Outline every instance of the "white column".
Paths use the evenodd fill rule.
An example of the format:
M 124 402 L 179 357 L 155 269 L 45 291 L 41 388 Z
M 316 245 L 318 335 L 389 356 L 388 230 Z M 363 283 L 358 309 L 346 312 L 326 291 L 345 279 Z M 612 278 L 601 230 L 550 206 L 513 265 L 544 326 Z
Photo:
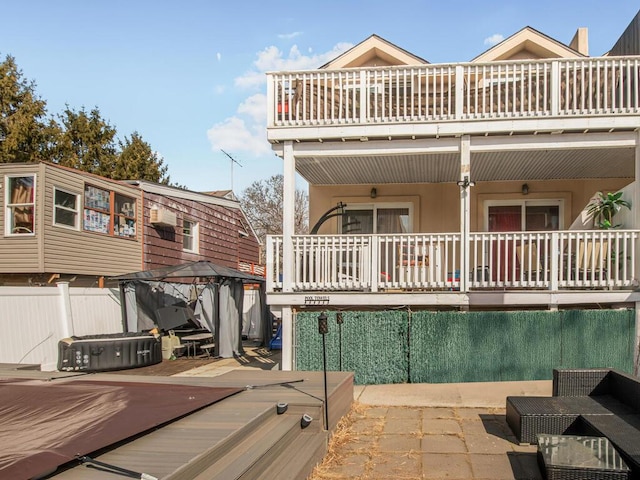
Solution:
M 62 338 L 67 338 L 74 335 L 74 331 L 72 313 L 69 289 L 69 282 L 56 282 L 60 296 L 60 308 L 61 330 Z
M 631 211 L 633 218 L 633 228 L 636 229 L 640 228 L 640 131 L 636 131 L 635 160 L 635 182 L 633 190 L 633 194 Z M 635 323 L 636 327 L 635 331 L 634 352 L 634 369 L 633 373 L 637 376 L 640 375 L 640 302 L 635 302 Z M 640 275 L 640 256 L 638 253 L 640 250 L 640 240 L 635 240 L 633 247 L 635 250 L 635 274 Z
M 274 126 L 275 123 L 274 118 L 276 114 L 276 110 L 275 95 L 276 95 L 275 88 L 275 76 L 271 73 L 267 73 L 267 126 L 269 127 Z M 280 103 L 284 103 L 285 99 L 281 99 Z M 283 113 L 284 117 L 284 105 L 282 105 Z
M 635 179 L 631 204 L 632 224 L 634 229 L 640 229 L 640 130 L 636 132 L 635 159 Z M 638 239 L 634 242 L 635 256 L 634 254 L 635 262 L 634 269 L 636 277 L 640 275 L 640 239 Z M 637 278 L 634 280 L 640 280 Z
M 293 314 L 291 306 L 282 307 L 282 343 L 281 370 L 285 371 L 289 371 L 293 370 L 293 359 L 294 355 L 293 340 Z
M 465 293 L 468 289 L 468 282 L 471 269 L 469 252 L 470 248 L 470 187 L 464 188 L 460 187 L 460 220 L 461 242 L 461 252 L 460 291 Z M 467 177 L 469 181 L 472 181 L 470 167 L 470 135 L 462 135 L 460 142 L 460 180 L 463 181 Z
M 294 271 L 294 266 L 293 245 L 292 238 L 294 234 L 295 218 L 295 160 L 292 141 L 287 141 L 284 145 L 284 158 L 283 213 L 283 243 L 282 247 L 283 255 L 283 292 L 291 292 L 293 289 Z

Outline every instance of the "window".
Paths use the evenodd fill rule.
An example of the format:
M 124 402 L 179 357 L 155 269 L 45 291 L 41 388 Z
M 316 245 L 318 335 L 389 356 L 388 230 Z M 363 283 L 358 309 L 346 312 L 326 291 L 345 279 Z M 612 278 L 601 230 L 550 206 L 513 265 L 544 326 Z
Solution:
M 124 237 L 135 238 L 136 234 L 135 203 L 135 199 L 116 193 L 115 195 L 114 208 L 114 235 Z
M 54 225 L 59 226 L 70 227 L 75 229 L 79 229 L 79 195 L 62 190 L 54 187 L 54 204 L 53 221 Z
M 120 237 L 131 238 L 136 238 L 136 203 L 134 198 L 122 195 L 111 191 L 88 185 L 86 185 L 84 195 L 84 215 L 83 226 L 84 230 L 94 232 L 112 235 Z
M 538 200 L 536 201 L 512 201 L 488 202 L 487 211 L 487 226 L 486 230 L 491 232 L 510 231 L 540 231 L 559 230 L 562 226 L 562 201 L 558 200 Z
M 342 218 L 341 233 L 346 234 L 400 233 L 408 233 L 412 231 L 411 222 L 411 207 L 405 204 L 399 205 L 379 204 L 381 205 L 372 204 L 374 205 L 359 205 L 352 208 L 347 207 Z
M 34 222 L 35 216 L 35 175 L 27 176 L 6 177 L 6 196 L 5 200 L 6 210 L 6 214 L 5 231 L 7 235 L 32 235 L 35 231 L 35 226 Z
M 85 186 L 84 211 L 84 229 L 88 231 L 110 234 L 110 213 L 111 211 L 110 192 L 99 188 L 87 185 Z
M 198 253 L 198 223 L 190 220 L 184 219 L 183 222 L 183 250 Z

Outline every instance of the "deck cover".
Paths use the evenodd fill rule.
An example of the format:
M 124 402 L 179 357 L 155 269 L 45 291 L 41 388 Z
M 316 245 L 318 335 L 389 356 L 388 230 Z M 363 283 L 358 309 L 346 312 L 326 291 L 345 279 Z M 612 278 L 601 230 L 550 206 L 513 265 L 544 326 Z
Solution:
M 0 417 L 2 424 L 0 431 L 0 478 L 27 479 L 44 475 L 54 471 L 60 466 L 75 459 L 77 455 L 86 455 L 173 420 L 239 392 L 244 389 L 133 382 L 102 381 L 58 379 L 48 380 L 0 379 Z

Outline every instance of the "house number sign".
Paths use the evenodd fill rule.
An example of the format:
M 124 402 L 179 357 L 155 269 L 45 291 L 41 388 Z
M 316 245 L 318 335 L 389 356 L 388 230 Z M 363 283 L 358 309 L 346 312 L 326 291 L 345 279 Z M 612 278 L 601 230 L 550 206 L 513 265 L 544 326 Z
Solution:
M 306 296 L 304 297 L 304 301 L 305 305 L 328 305 L 330 302 L 330 297 L 327 295 L 314 295 L 312 296 Z

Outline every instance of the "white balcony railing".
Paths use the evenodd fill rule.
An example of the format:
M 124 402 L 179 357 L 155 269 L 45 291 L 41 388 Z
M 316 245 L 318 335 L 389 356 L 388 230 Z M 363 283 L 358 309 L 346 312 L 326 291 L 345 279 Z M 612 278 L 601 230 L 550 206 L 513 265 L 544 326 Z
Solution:
M 640 230 L 589 230 L 581 231 L 470 233 L 468 254 L 471 271 L 467 272 L 468 289 L 543 289 L 554 290 L 588 288 L 614 289 L 637 287 L 635 246 L 640 234 Z M 315 235 L 295 236 L 292 243 L 294 272 L 291 287 L 293 291 L 332 291 L 459 290 L 461 286 L 461 260 L 463 247 L 460 233 L 437 234 L 361 235 Z M 277 291 L 283 288 L 282 262 L 283 244 L 281 236 L 268 236 L 267 241 L 267 291 Z
M 402 67 L 375 67 L 356 69 L 324 70 L 272 73 L 268 74 L 269 127 L 315 126 L 343 124 L 373 124 L 395 122 L 433 122 L 437 121 L 583 115 L 605 115 L 640 112 L 639 57 L 603 57 L 582 59 L 527 60 L 485 63 L 436 64 Z

